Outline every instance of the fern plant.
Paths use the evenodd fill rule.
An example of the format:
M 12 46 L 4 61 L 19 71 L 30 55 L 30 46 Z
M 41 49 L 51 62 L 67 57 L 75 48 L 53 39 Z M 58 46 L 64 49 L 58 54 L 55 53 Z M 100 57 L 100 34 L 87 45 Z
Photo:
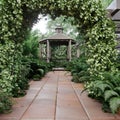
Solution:
M 119 97 L 119 94 L 114 90 L 106 90 L 104 93 L 104 97 L 105 101 L 107 101 L 111 99 L 111 98 L 115 96 L 115 97 Z
M 103 72 L 103 80 L 101 80 L 97 78 L 99 80 L 91 81 L 93 82 L 88 82 L 86 85 L 86 89 L 88 90 L 89 96 L 96 99 L 100 101 L 103 105 L 102 107 L 104 111 L 109 111 L 113 113 L 115 113 L 119 110 L 120 106 L 120 81 L 119 77 L 120 79 L 120 74 L 118 73 L 112 74 L 114 73 L 109 73 L 105 72 L 104 74 Z
M 110 110 L 111 108 L 112 113 L 116 113 L 120 108 L 120 94 L 119 97 L 115 97 L 111 98 L 109 103 L 110 105 Z

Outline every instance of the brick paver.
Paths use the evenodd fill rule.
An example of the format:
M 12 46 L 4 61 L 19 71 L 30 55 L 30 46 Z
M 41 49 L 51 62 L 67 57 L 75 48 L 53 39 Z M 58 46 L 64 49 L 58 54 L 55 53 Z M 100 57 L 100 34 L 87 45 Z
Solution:
M 81 84 L 72 83 L 71 80 L 71 76 L 69 72 L 63 71 L 54 71 L 47 73 L 47 75 L 40 81 L 35 81 L 31 82 L 30 88 L 27 93 L 27 95 L 22 98 L 18 98 L 16 103 L 13 108 L 13 112 L 8 114 L 0 114 L 0 120 L 120 120 L 120 116 L 118 115 L 113 115 L 109 113 L 104 113 L 101 109 L 101 104 L 97 102 L 97 101 L 87 97 L 87 93 L 86 92 L 81 95 L 80 93 L 83 89 L 83 85 Z

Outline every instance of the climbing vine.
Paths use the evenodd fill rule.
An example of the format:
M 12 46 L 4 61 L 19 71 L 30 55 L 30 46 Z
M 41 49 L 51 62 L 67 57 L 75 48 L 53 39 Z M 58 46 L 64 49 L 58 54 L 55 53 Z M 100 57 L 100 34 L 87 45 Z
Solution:
M 41 13 L 42 15 L 50 14 L 52 19 L 54 19 L 59 16 L 63 15 L 67 18 L 72 16 L 75 20 L 71 22 L 77 27 L 79 33 L 80 32 L 84 33 L 86 46 L 85 54 L 87 59 L 87 63 L 89 66 L 88 70 L 90 74 L 90 76 L 98 76 L 102 78 L 103 77 L 101 73 L 105 71 L 112 71 L 114 72 L 118 70 L 115 67 L 114 62 L 116 59 L 117 53 L 115 49 L 116 44 L 115 39 L 114 29 L 114 25 L 111 20 L 107 18 L 107 14 L 105 10 L 103 8 L 100 0 L 70 0 L 69 2 L 66 0 L 31 0 L 1 0 L 0 3 L 0 46 L 4 46 L 5 51 L 9 49 L 10 56 L 6 51 L 3 55 L 2 49 L 0 49 L 0 62 L 0 80 L 1 87 L 4 91 L 5 86 L 10 88 L 10 90 L 5 90 L 10 92 L 14 90 L 15 86 L 17 87 L 17 91 L 19 92 L 21 88 L 19 83 L 21 83 L 22 74 L 18 74 L 23 68 L 22 57 L 22 40 L 23 42 L 26 36 L 28 28 L 30 30 L 33 25 L 33 23 L 37 22 L 38 15 Z M 16 70 L 12 75 L 16 76 L 14 77 L 11 76 L 11 68 L 6 68 L 6 64 L 3 63 L 8 63 L 8 59 L 9 60 L 9 64 L 13 64 L 13 61 L 15 62 L 14 70 Z M 10 44 L 17 47 L 15 49 L 10 46 L 7 45 Z M 15 58 L 14 55 L 19 56 L 19 61 L 16 56 Z M 7 75 L 7 80 L 4 76 L 6 77 Z M 11 60 L 14 58 L 15 60 Z M 11 53 L 14 52 L 14 54 Z M 6 72 L 3 71 L 6 70 Z M 4 79 L 3 81 L 1 80 Z
M 118 70 L 116 69 L 115 68 L 115 61 L 117 57 L 117 52 L 115 48 L 116 44 L 117 46 L 117 42 L 115 42 L 115 41 L 114 26 L 112 22 L 111 21 L 104 18 L 103 17 L 102 21 L 93 26 L 89 31 L 88 29 L 87 35 L 86 35 L 88 39 L 87 44 L 88 50 L 87 55 L 88 59 L 87 62 L 90 66 L 89 70 L 92 75 L 100 75 L 100 72 L 108 71 L 112 71 L 116 72 Z M 112 25 L 113 27 L 111 27 Z

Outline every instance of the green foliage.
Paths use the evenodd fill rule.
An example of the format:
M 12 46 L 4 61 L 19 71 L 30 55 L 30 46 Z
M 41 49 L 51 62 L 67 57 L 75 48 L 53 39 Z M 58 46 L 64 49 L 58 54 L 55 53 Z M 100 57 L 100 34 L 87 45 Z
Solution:
M 114 33 L 110 33 L 111 31 L 115 31 L 114 30 L 112 27 L 110 28 L 113 24 L 114 23 L 110 23 L 112 22 L 106 20 L 106 19 L 103 20 L 104 24 L 102 23 L 100 23 L 94 26 L 90 31 L 89 33 L 88 31 L 88 36 L 90 35 L 91 37 L 91 34 L 94 39 L 94 42 L 93 39 L 89 38 L 89 41 L 87 42 L 88 46 L 88 53 L 87 51 L 88 58 L 87 62 L 90 66 L 88 70 L 92 76 L 93 74 L 94 72 L 94 75 L 98 76 L 101 72 L 106 71 L 112 71 L 114 72 L 118 70 L 115 67 L 115 62 L 117 58 L 117 53 L 115 49 L 114 49 L 116 44 L 114 40 L 115 38 L 115 37 Z M 101 32 L 104 30 L 105 34 Z M 100 27 L 100 30 L 99 28 L 99 32 L 98 29 L 96 28 Z M 106 28 L 105 26 L 108 24 L 108 25 Z M 100 26 L 102 26 L 101 28 Z M 93 46 L 94 44 L 94 48 Z M 99 36 L 98 34 L 99 33 Z
M 1 87 L 3 91 L 9 93 L 11 93 L 13 86 L 11 84 L 13 77 L 11 74 L 12 70 L 11 72 L 11 68 L 13 67 L 13 60 L 12 56 L 14 53 L 13 48 L 14 50 L 14 44 L 11 43 L 13 42 L 6 42 L 6 44 L 1 45 L 0 43 L 0 57 L 1 55 L 0 61 L 1 65 L 0 63 L 0 89 Z
M 116 66 L 120 72 L 120 54 L 119 52 L 116 62 Z
M 71 73 L 73 77 L 72 81 L 77 82 L 84 82 L 88 80 L 89 78 L 89 73 L 87 72 L 88 66 L 86 63 L 86 61 L 85 56 L 81 56 L 79 59 L 75 59 L 68 63 L 67 67 L 65 68 L 70 71 L 71 71 Z
M 32 59 L 37 59 L 38 57 L 39 51 L 38 53 L 39 45 L 39 40 L 41 37 L 41 32 L 40 34 L 37 30 L 35 31 L 28 31 L 28 33 L 25 40 L 24 39 L 23 46 L 23 54 L 24 56 L 28 56 Z
M 113 90 L 106 90 L 104 94 L 105 101 L 106 101 L 112 97 L 115 96 L 117 96 L 118 98 L 119 94 Z
M 27 33 L 26 38 L 23 43 L 23 53 L 22 53 L 24 57 L 24 63 L 25 61 L 28 65 L 27 66 L 29 67 L 29 71 L 27 75 L 25 76 L 29 79 L 37 80 L 35 79 L 38 78 L 36 79 L 40 78 L 39 79 L 44 76 L 46 72 L 47 72 L 49 68 L 47 63 L 40 60 L 39 55 L 39 40 L 40 40 L 42 36 L 40 32 L 39 34 L 39 31 L 35 30 L 37 31 L 28 31 L 28 35 Z
M 104 77 L 103 80 L 99 80 L 93 81 L 89 83 L 89 81 L 86 85 L 87 90 L 88 88 L 89 96 L 98 100 L 103 104 L 103 110 L 106 111 L 106 110 L 113 113 L 116 113 L 120 106 L 120 103 L 118 102 L 120 99 L 119 100 L 120 92 L 120 78 L 119 80 L 120 76 L 120 73 L 116 73 L 114 74 L 107 72 L 109 73 L 104 73 L 103 76 Z
M 39 81 L 41 76 L 39 74 L 35 74 L 33 77 L 34 82 L 35 81 Z
M 28 75 L 26 76 L 30 79 L 34 79 L 34 77 L 37 73 L 37 76 L 39 73 L 39 78 L 40 78 L 44 76 L 48 69 L 47 64 L 46 62 L 31 62 L 30 65 L 30 70 Z
M 0 90 L 0 113 L 6 113 L 11 112 L 12 104 L 13 104 L 12 99 L 12 97 Z
M 119 110 L 120 106 L 120 97 L 113 97 L 115 98 L 111 98 L 110 103 L 110 107 L 112 111 L 112 113 L 115 113 Z
M 27 63 L 23 61 L 24 57 L 23 55 L 22 57 L 22 49 L 20 45 L 17 45 L 15 51 L 16 49 L 14 56 L 14 66 L 12 66 L 12 77 L 13 75 L 12 83 L 11 83 L 13 87 L 12 92 L 13 96 L 16 97 L 23 95 L 27 94 L 26 93 L 26 91 L 29 87 L 28 82 L 28 78 L 27 80 L 26 76 L 29 72 L 29 68 L 28 63 Z

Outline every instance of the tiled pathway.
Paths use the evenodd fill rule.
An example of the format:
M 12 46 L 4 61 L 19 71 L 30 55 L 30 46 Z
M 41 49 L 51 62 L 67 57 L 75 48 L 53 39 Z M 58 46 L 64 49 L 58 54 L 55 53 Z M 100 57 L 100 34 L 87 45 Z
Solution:
M 55 72 L 50 72 L 40 81 L 36 81 L 29 83 L 31 84 L 27 94 L 25 97 L 17 99 L 17 101 L 13 108 L 13 112 L 9 114 L 1 115 L 0 116 L 0 120 L 120 120 L 120 116 L 118 115 L 114 115 L 107 113 L 103 113 L 101 109 L 101 105 L 96 101 L 89 98 L 88 98 L 86 93 L 80 94 L 81 90 L 83 90 L 83 88 L 82 84 L 80 84 L 72 83 L 70 73 L 63 71 L 53 71 Z

